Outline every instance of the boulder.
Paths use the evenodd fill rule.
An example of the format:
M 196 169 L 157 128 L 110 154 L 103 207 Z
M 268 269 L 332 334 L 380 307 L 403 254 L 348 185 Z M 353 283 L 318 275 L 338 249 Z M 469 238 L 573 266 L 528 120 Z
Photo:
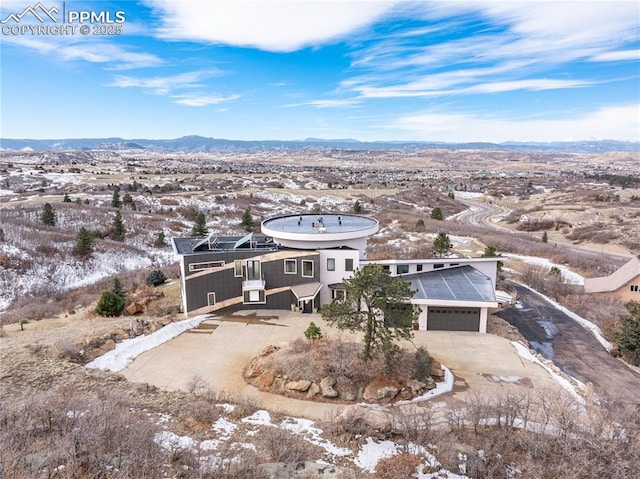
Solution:
M 306 399 L 310 399 L 316 396 L 321 390 L 320 386 L 317 383 L 313 382 L 308 389 Z
M 423 382 L 413 379 L 412 379 L 407 382 L 407 387 L 413 396 L 418 396 L 424 392 L 427 388 L 427 384 Z
M 383 410 L 379 409 L 375 409 L 359 404 L 349 406 L 345 407 L 339 416 L 337 416 L 337 422 L 350 425 L 351 427 L 355 426 L 359 428 L 364 426 L 368 429 L 372 429 L 381 432 L 390 432 L 392 428 L 392 421 L 390 415 Z
M 431 376 L 433 377 L 435 381 L 440 382 L 444 380 L 444 370 L 442 369 L 442 365 L 439 361 L 434 360 L 432 364 L 431 371 Z
M 114 349 L 116 344 L 114 340 L 110 338 L 105 340 L 105 342 L 101 345 L 99 349 L 105 353 Z
M 311 381 L 302 379 L 304 380 L 293 381 L 287 382 L 285 385 L 285 389 L 292 391 L 306 392 L 310 387 L 311 385 Z
M 394 399 L 401 389 L 400 384 L 393 380 L 378 376 L 365 388 L 363 395 L 363 399 L 369 402 L 388 402 Z
M 269 345 L 262 350 L 259 355 L 261 357 L 265 357 L 281 349 L 277 346 L 273 345 Z
M 257 358 L 253 358 L 250 362 L 245 369 L 244 374 L 245 378 L 250 379 L 258 377 L 263 371 L 261 366 Z
M 141 313 L 144 312 L 144 306 L 141 304 L 137 302 L 132 302 L 125 310 L 126 314 L 130 316 L 136 315 Z
M 271 369 L 261 373 L 257 380 L 257 385 L 258 389 L 263 390 L 272 386 L 275 380 L 276 376 L 275 371 Z
M 321 392 L 323 397 L 330 398 L 334 398 L 338 396 L 338 392 L 332 387 L 336 382 L 335 378 L 329 377 L 324 377 L 320 382 L 320 386 Z

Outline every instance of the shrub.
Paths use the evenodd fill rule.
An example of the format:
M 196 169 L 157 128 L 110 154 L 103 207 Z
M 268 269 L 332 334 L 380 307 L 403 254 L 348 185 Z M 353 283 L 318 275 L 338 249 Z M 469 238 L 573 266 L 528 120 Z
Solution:
M 309 327 L 305 330 L 304 334 L 306 338 L 310 341 L 314 342 L 322 338 L 323 336 L 320 327 L 317 326 L 314 322 L 310 322 Z
M 154 287 L 159 285 L 165 282 L 167 278 L 165 274 L 160 270 L 154 270 L 149 273 L 146 277 L 146 284 Z
M 414 477 L 417 471 L 418 466 L 422 461 L 420 457 L 413 454 L 406 453 L 402 453 L 390 457 L 381 459 L 376 466 L 375 477 L 379 479 L 402 479 Z
M 105 291 L 98 302 L 95 310 L 96 314 L 109 317 L 114 316 L 119 316 L 124 309 L 124 300 L 118 295 L 111 291 Z
M 429 354 L 425 347 L 421 346 L 417 348 L 415 355 L 414 372 L 413 378 L 417 380 L 425 382 L 431 377 L 431 370 L 433 362 L 433 358 Z

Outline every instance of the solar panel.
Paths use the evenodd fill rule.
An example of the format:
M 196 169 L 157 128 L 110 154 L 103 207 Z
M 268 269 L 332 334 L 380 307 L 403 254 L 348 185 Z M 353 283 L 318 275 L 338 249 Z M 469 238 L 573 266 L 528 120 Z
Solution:
M 253 233 L 249 233 L 249 234 L 240 239 L 236 241 L 234 245 L 234 249 L 236 249 L 251 241 L 253 237 Z

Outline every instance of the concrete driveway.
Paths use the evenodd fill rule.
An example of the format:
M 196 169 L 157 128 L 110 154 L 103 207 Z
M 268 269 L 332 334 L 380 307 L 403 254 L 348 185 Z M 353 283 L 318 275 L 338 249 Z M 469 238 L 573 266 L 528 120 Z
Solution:
M 218 326 L 213 330 L 200 330 L 184 333 L 172 340 L 137 357 L 122 373 L 131 381 L 151 384 L 166 390 L 187 390 L 187 384 L 198 375 L 215 390 L 228 392 L 231 396 L 249 398 L 258 406 L 289 415 L 320 420 L 328 419 L 341 410 L 343 405 L 298 400 L 262 392 L 244 382 L 241 372 L 249 361 L 268 345 L 284 346 L 294 339 L 302 337 L 311 320 L 322 328 L 325 337 L 358 340 L 357 336 L 330 327 L 317 315 L 295 313 L 288 311 L 257 311 L 257 316 L 263 315 L 271 319 L 243 322 L 239 313 L 234 314 L 232 322 L 219 319 L 205 320 L 209 327 Z M 557 384 L 542 367 L 520 358 L 508 340 L 488 334 L 437 331 L 429 332 L 416 332 L 413 344 L 426 346 L 431 355 L 451 369 L 456 377 L 456 386 L 452 394 L 462 399 L 470 392 L 489 392 L 508 387 L 558 388 Z M 514 378 L 523 378 L 519 385 L 513 384 Z M 509 379 L 501 382 L 499 378 Z

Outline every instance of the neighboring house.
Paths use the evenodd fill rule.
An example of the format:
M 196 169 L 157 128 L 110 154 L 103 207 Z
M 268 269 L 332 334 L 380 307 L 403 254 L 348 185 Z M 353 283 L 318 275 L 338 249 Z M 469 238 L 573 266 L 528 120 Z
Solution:
M 378 221 L 364 216 L 337 214 L 304 214 L 275 217 L 262 222 L 262 234 L 251 234 L 241 237 L 172 238 L 173 247 L 180 260 L 183 310 L 187 316 L 220 310 L 231 311 L 242 309 L 297 309 L 304 312 L 315 312 L 324 304 L 344 297 L 343 280 L 351 277 L 356 269 L 367 264 L 377 263 L 388 269 L 392 276 L 404 276 L 416 292 L 411 302 L 422 309 L 417 327 L 424 330 L 458 330 L 486 332 L 488 309 L 497 307 L 495 292 L 497 263 L 501 258 L 453 258 L 398 260 L 366 260 L 367 238 L 379 230 Z
M 586 278 L 584 282 L 584 293 L 613 293 L 619 296 L 622 300 L 626 302 L 634 300 L 640 301 L 640 257 L 634 257 L 620 268 L 609 276 L 594 278 Z

